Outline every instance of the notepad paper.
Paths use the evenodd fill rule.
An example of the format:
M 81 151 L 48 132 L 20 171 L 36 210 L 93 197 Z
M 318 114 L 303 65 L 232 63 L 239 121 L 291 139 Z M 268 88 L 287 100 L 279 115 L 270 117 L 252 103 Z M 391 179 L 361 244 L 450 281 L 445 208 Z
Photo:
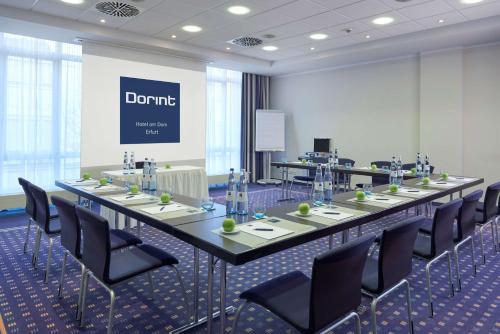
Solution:
M 78 186 L 82 186 L 97 185 L 98 183 L 98 181 L 94 179 L 91 179 L 87 180 L 72 180 L 64 181 L 68 184 Z
M 447 180 L 450 181 L 461 183 L 465 183 L 470 182 L 477 180 L 476 178 L 465 177 L 455 176 L 449 176 Z
M 413 188 L 399 188 L 398 191 L 398 193 L 412 194 L 412 195 L 419 196 L 424 196 L 428 195 L 433 192 L 424 190 Z
M 339 220 L 339 221 L 354 216 L 353 214 L 336 211 L 335 209 L 314 208 L 309 212 L 314 215 L 319 216 L 330 219 Z M 326 212 L 330 212 L 337 213 L 339 214 L 329 214 Z
M 141 193 L 139 194 L 133 195 L 131 194 L 115 196 L 110 196 L 110 198 L 116 201 L 123 202 L 135 201 L 137 200 L 144 199 L 148 199 L 152 198 L 152 196 L 147 194 Z
M 456 186 L 458 185 L 455 183 L 444 181 L 435 181 L 431 180 L 427 186 L 435 187 L 450 188 Z M 419 185 L 423 185 L 422 181 L 416 184 Z
M 366 200 L 368 201 L 377 202 L 386 203 L 390 205 L 395 204 L 397 204 L 403 201 L 404 200 L 399 199 L 389 198 L 378 195 L 369 195 L 371 196 L 366 196 Z
M 277 238 L 293 233 L 293 231 L 268 224 L 261 222 L 254 221 L 243 225 L 238 225 L 239 229 L 244 232 L 250 234 L 269 240 Z M 272 231 L 257 231 L 254 229 L 272 229 Z
M 148 213 L 153 215 L 183 210 L 188 208 L 189 207 L 176 203 L 170 203 L 172 204 L 152 206 L 154 207 L 141 208 L 140 210 Z
M 113 185 L 97 186 L 97 185 L 95 186 L 91 186 L 83 187 L 84 190 L 91 192 L 97 192 L 116 191 L 121 190 L 124 188 Z

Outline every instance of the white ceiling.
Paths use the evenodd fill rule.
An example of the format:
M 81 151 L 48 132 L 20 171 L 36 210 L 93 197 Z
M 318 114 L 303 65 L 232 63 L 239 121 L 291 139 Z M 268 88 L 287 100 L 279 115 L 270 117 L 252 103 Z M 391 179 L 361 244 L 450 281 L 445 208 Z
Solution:
M 377 40 L 389 40 L 408 34 L 425 31 L 431 33 L 452 25 L 500 15 L 500 0 L 485 0 L 475 5 L 466 5 L 457 0 L 412 0 L 404 2 L 393 0 L 124 0 L 119 2 L 132 4 L 140 9 L 140 14 L 133 18 L 116 18 L 99 13 L 94 7 L 100 0 L 87 0 L 81 5 L 70 5 L 57 0 L 0 0 L 0 5 L 17 8 L 34 13 L 42 13 L 64 18 L 69 20 L 96 25 L 101 29 L 111 29 L 123 33 L 131 33 L 171 42 L 180 42 L 187 46 L 215 50 L 228 55 L 240 55 L 268 61 L 272 63 L 289 62 L 293 59 L 311 59 L 327 51 L 341 50 L 356 45 L 372 43 Z M 265 41 L 264 45 L 274 45 L 278 47 L 277 51 L 271 52 L 263 51 L 261 47 L 243 48 L 228 44 L 227 41 L 240 36 L 252 36 L 261 38 Z M 228 13 L 227 8 L 232 5 L 244 5 L 252 10 L 248 15 L 239 16 Z M 393 23 L 382 27 L 374 25 L 371 21 L 376 16 L 390 16 L 396 19 Z M 187 33 L 180 28 L 188 24 L 200 25 L 203 29 L 200 33 Z M 313 42 L 308 36 L 317 32 L 327 33 L 328 39 Z M 277 36 L 272 39 L 262 38 L 266 33 Z M 353 29 L 351 33 L 343 32 L 345 28 Z M 106 20 L 105 24 L 99 23 L 102 18 Z M 441 18 L 444 22 L 438 23 Z

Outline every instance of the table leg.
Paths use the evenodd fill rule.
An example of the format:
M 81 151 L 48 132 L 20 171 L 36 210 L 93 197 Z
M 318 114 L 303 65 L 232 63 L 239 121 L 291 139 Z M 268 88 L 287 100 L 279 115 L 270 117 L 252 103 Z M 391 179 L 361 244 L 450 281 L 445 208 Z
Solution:
M 342 231 L 342 241 L 341 239 L 342 244 L 344 244 L 348 242 L 349 240 L 349 229 L 347 229 Z
M 114 222 L 114 228 L 117 229 L 119 228 L 119 212 L 117 211 L 115 211 Z
M 226 280 L 227 266 L 225 261 L 221 260 L 220 261 L 220 306 L 219 310 L 225 310 L 226 308 Z M 225 324 L 226 316 L 225 312 L 221 312 L 220 317 L 220 334 L 225 333 Z
M 334 242 L 333 235 L 329 235 L 328 243 L 330 251 L 332 249 L 333 249 L 334 246 Z
M 194 310 L 193 314 L 194 318 L 193 320 L 194 322 L 198 322 L 199 318 L 199 272 L 200 260 L 199 249 L 196 247 L 194 247 L 194 252 L 193 256 L 194 260 L 194 275 L 193 279 L 194 285 Z
M 286 186 L 285 185 L 285 172 L 284 167 L 281 167 L 281 174 L 282 188 L 281 186 L 282 190 L 281 192 L 282 194 L 281 199 L 284 199 L 285 197 L 285 190 Z
M 449 197 L 451 202 L 452 199 L 453 201 L 453 195 L 454 197 L 453 192 L 452 195 L 451 193 Z
M 344 173 L 343 177 L 344 187 L 344 192 L 348 191 L 347 190 L 347 177 L 345 176 L 348 176 Z
M 463 192 L 461 189 L 459 192 L 459 198 L 462 198 L 463 196 Z
M 130 231 L 130 218 L 129 216 L 125 216 L 124 229 L 124 230 L 129 231 Z
M 212 333 L 213 322 L 213 318 L 210 316 L 213 312 L 213 287 L 214 265 L 214 256 L 210 254 L 208 254 L 208 277 L 207 300 L 207 333 Z

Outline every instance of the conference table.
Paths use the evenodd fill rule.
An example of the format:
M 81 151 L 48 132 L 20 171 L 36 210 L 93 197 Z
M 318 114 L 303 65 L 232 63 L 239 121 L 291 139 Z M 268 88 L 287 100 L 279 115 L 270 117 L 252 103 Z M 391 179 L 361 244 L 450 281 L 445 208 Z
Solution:
M 225 216 L 225 207 L 216 204 L 215 210 L 207 212 L 197 212 L 187 216 L 171 218 L 162 218 L 146 213 L 141 209 L 145 204 L 134 204 L 124 205 L 110 198 L 109 194 L 92 193 L 73 183 L 64 181 L 56 181 L 56 185 L 77 195 L 99 203 L 167 233 L 193 246 L 195 259 L 194 274 L 195 289 L 194 294 L 195 318 L 189 323 L 171 333 L 180 333 L 206 323 L 208 332 L 212 333 L 215 329 L 212 316 L 200 318 L 198 314 L 199 268 L 199 250 L 205 251 L 208 255 L 207 315 L 218 316 L 213 312 L 214 304 L 214 273 L 217 263 L 219 267 L 220 310 L 227 310 L 220 313 L 220 333 L 225 333 L 226 313 L 235 309 L 226 305 L 226 278 L 227 264 L 238 266 L 299 245 L 325 237 L 329 237 L 331 248 L 333 244 L 331 235 L 342 232 L 342 242 L 347 242 L 349 229 L 360 226 L 398 212 L 427 203 L 442 197 L 459 193 L 468 188 L 476 186 L 484 182 L 483 178 L 463 177 L 451 177 L 454 181 L 444 181 L 434 175 L 429 185 L 423 186 L 420 179 L 409 179 L 397 194 L 389 193 L 387 185 L 374 187 L 372 196 L 364 202 L 355 201 L 353 192 L 342 193 L 335 196 L 331 206 L 314 207 L 311 202 L 311 215 L 306 217 L 298 215 L 296 203 L 288 203 L 268 209 L 266 218 L 257 220 L 249 216 L 236 216 L 238 233 L 232 234 L 225 234 L 220 230 Z M 174 195 L 174 201 L 199 209 L 200 201 L 183 196 Z M 273 237 L 266 236 L 265 232 L 255 231 L 255 227 L 264 226 L 270 227 Z M 326 213 L 331 211 L 337 212 L 334 219 Z M 113 194 L 125 194 L 126 189 L 118 190 Z

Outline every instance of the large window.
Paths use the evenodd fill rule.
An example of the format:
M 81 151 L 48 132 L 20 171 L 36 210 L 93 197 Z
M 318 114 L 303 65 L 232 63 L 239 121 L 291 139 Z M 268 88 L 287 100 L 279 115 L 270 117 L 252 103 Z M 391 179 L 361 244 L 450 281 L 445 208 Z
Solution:
M 240 72 L 210 67 L 207 67 L 207 122 L 206 155 L 206 167 L 208 175 L 218 175 L 227 174 L 230 168 L 235 168 L 236 172 L 240 169 L 241 117 L 241 107 L 242 73 Z
M 4 33 L 0 33 L 0 195 L 22 192 L 17 180 L 21 176 L 46 189 L 54 188 L 54 179 L 76 178 L 79 176 L 80 160 L 80 120 L 81 98 L 81 46 Z

